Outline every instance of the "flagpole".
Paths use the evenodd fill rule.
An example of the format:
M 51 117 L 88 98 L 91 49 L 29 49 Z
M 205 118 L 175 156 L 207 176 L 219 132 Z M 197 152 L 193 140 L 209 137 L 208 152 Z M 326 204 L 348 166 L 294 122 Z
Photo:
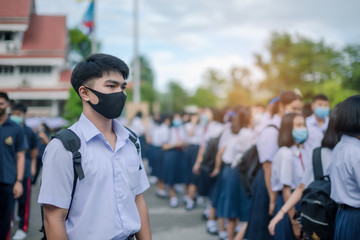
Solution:
M 141 100 L 140 85 L 140 68 L 138 52 L 138 25 L 138 0 L 133 0 L 133 4 L 134 12 L 133 17 L 134 15 L 133 31 L 134 37 L 133 35 L 134 45 L 134 67 L 133 72 L 134 70 L 133 87 L 133 96 L 134 96 L 133 100 L 135 104 L 139 104 Z
M 92 47 L 91 45 L 92 53 L 92 54 L 97 53 L 97 49 L 96 34 L 96 26 L 97 28 L 96 23 L 96 0 L 92 0 L 94 4 L 93 5 L 93 27 L 91 35 Z

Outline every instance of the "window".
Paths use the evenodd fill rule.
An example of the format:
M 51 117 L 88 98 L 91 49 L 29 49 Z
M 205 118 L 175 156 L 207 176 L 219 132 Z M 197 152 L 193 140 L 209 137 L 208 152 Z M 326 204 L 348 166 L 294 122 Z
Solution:
M 12 41 L 14 38 L 14 32 L 4 31 L 0 31 L 0 41 Z
M 47 74 L 51 73 L 51 66 L 19 66 L 20 68 L 20 74 Z
M 14 66 L 8 65 L 0 65 L 0 74 L 2 75 L 9 74 L 13 74 L 14 70 Z

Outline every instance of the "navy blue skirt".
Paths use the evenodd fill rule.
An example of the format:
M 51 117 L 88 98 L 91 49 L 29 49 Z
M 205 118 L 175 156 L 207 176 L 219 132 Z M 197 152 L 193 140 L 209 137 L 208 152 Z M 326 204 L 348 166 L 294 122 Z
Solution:
M 250 199 L 246 197 L 246 196 L 240 181 L 238 168 L 232 168 L 229 166 L 225 166 L 221 171 L 220 176 L 219 174 L 218 182 L 213 193 L 218 195 L 213 199 L 213 204 L 216 210 L 216 216 L 223 218 L 238 218 L 242 221 L 247 221 L 249 213 L 250 205 Z
M 217 177 L 210 177 L 209 175 L 210 173 L 201 169 L 200 170 L 200 175 L 198 176 L 196 176 L 196 180 L 195 180 L 199 196 L 207 197 L 211 198 L 214 194 L 214 188 L 216 183 Z
M 164 151 L 163 167 L 162 172 L 162 174 L 163 180 L 165 184 L 172 185 L 176 184 L 183 183 L 183 174 L 181 165 L 182 155 L 182 150 L 178 149 L 172 149 Z
M 264 175 L 264 171 L 262 167 L 261 167 L 256 176 L 253 185 L 252 198 L 249 216 L 248 225 L 245 236 L 245 238 L 253 240 L 259 239 L 264 240 L 273 239 L 268 230 L 268 226 L 271 218 L 268 213 L 269 211 L 269 198 L 265 182 Z
M 285 214 L 283 219 L 276 225 L 275 230 L 274 240 L 294 240 L 296 239 L 293 232 L 292 228 L 292 224 L 288 214 Z M 283 196 L 280 193 L 277 197 L 275 207 L 274 215 L 276 215 L 280 210 L 284 204 Z M 297 210 L 301 207 L 299 202 L 295 207 L 296 211 Z
M 334 239 L 337 240 L 355 240 L 355 239 L 359 240 L 360 238 L 360 209 L 356 209 L 348 208 L 344 209 L 341 207 L 338 208 L 335 224 L 335 234 Z
M 194 165 L 196 161 L 197 156 L 199 149 L 199 145 L 192 145 L 194 144 L 190 145 L 184 150 L 183 155 L 182 163 L 184 175 L 184 183 L 189 184 L 195 184 L 196 180 L 196 176 L 193 174 L 192 170 Z
M 163 177 L 162 178 L 163 152 L 162 147 L 151 145 L 149 145 L 148 152 L 148 154 L 149 164 L 152 170 L 151 173 L 152 176 L 156 176 L 157 178 L 162 179 Z

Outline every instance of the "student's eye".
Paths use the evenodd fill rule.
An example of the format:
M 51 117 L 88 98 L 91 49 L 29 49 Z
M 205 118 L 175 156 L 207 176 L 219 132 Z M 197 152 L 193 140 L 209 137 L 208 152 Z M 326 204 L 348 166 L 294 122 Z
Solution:
M 115 85 L 107 85 L 108 88 L 114 89 L 115 87 Z

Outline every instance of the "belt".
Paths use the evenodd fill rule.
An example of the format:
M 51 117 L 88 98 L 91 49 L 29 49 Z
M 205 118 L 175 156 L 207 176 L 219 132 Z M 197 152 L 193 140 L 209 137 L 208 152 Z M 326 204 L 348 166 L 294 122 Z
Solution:
M 129 235 L 125 240 L 135 240 L 135 234 L 131 234 L 133 235 Z
M 225 167 L 226 166 L 230 166 L 230 168 L 232 164 L 230 163 L 224 163 L 223 161 L 223 166 Z
M 339 204 L 340 208 L 345 209 L 347 209 L 360 210 L 360 208 L 353 207 L 345 204 Z

